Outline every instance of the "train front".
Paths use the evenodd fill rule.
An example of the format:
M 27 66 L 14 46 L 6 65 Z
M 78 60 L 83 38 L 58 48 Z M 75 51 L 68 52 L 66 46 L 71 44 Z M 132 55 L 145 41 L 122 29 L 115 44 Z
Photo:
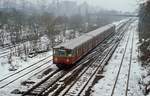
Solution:
M 62 69 L 63 68 L 67 67 L 71 67 L 73 64 L 75 59 L 73 55 L 73 51 L 71 49 L 67 49 L 63 47 L 59 47 L 61 48 L 53 48 L 53 63 L 57 65 L 56 66 Z

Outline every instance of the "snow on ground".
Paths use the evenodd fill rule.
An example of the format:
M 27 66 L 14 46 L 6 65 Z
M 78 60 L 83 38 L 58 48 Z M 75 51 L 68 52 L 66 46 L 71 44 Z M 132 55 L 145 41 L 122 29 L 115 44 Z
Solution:
M 138 43 L 139 37 L 138 36 L 138 32 L 139 31 L 135 30 L 134 40 L 133 45 L 134 43 L 133 47 L 132 62 L 131 67 L 131 71 L 129 85 L 128 92 L 128 96 L 144 96 L 141 89 L 140 90 L 140 85 L 138 84 L 141 78 L 141 74 L 143 73 L 141 69 L 141 65 L 139 61 L 137 55 L 138 57 Z M 135 25 L 139 26 L 137 24 Z M 139 22 L 135 22 L 137 23 Z
M 23 71 L 22 71 L 16 75 L 11 77 L 12 78 L 8 78 L 8 79 L 1 82 L 0 83 L 0 87 L 1 87 L 6 84 L 17 78 L 18 78 L 23 75 L 29 72 L 30 72 L 30 73 L 26 75 L 5 87 L 0 89 L 0 96 L 18 96 L 15 94 L 11 94 L 11 92 L 15 89 L 25 90 L 24 89 L 24 88 L 25 87 L 21 86 L 21 82 L 25 81 L 28 78 L 34 75 L 34 74 L 39 72 L 49 67 L 52 63 L 53 62 L 50 62 L 42 66 L 41 65 L 50 60 L 53 60 L 51 59 L 53 58 L 48 56 L 52 55 L 52 51 L 47 52 L 43 53 L 42 53 L 32 58 L 28 58 L 28 60 L 26 61 L 21 60 L 20 57 L 13 57 L 13 60 L 12 65 L 16 67 L 18 69 L 14 71 L 9 71 L 9 69 L 11 66 L 11 64 L 8 64 L 8 60 L 7 57 L 0 58 L 0 71 L 1 69 L 0 76 L 0 80 L 1 80 L 6 77 L 12 74 L 16 73 L 25 68 L 32 65 L 37 62 L 47 57 L 50 57 L 40 63 Z M 33 69 L 37 68 L 38 66 L 39 68 L 35 70 Z M 39 67 L 40 65 L 42 67 Z M 35 71 L 32 71 L 33 70 Z
M 110 60 L 108 64 L 104 69 L 104 74 L 103 72 L 104 78 L 100 79 L 97 84 L 96 83 L 92 89 L 92 96 L 110 96 L 112 91 L 112 88 L 114 84 L 117 74 L 124 50 L 126 42 L 127 42 L 127 38 L 123 38 L 125 39 L 119 44 L 119 46 Z M 141 91 L 139 86 L 138 83 L 141 77 L 141 68 L 138 62 L 138 56 L 137 58 L 138 53 L 137 50 L 138 34 L 136 30 L 137 26 L 137 22 L 133 22 L 135 23 L 131 25 L 128 32 L 135 32 L 134 39 L 134 45 L 132 58 L 132 62 L 130 78 L 128 92 L 128 96 L 143 96 L 142 91 Z M 125 63 L 123 65 L 121 77 L 118 80 L 120 81 L 117 84 L 118 88 L 117 89 L 118 91 L 113 95 L 116 96 L 124 96 L 126 95 L 122 95 L 122 87 L 124 86 L 123 83 L 125 80 L 123 79 L 126 79 L 126 68 L 128 71 L 128 65 L 124 65 L 129 63 L 127 62 L 125 60 Z M 131 57 L 128 58 L 128 55 L 131 50 L 130 48 L 127 48 L 127 53 L 125 57 L 126 60 L 129 61 L 127 60 Z M 129 43 L 130 44 L 132 40 L 130 40 Z M 130 30 L 131 26 L 133 26 L 132 29 L 131 28 Z M 126 34 L 129 35 L 129 33 Z M 129 47 L 131 47 L 130 45 Z M 130 31 L 131 30 L 133 31 Z
M 27 87 L 21 86 L 21 81 L 22 83 L 25 79 L 26 81 L 26 77 L 27 78 L 34 75 L 36 73 L 40 71 L 42 70 L 40 69 L 44 69 L 48 67 L 50 67 L 48 66 L 52 63 L 48 63 L 48 64 L 43 66 L 39 69 L 30 73 L 22 78 L 21 78 L 18 80 L 9 85 L 4 88 L 0 90 L 1 96 L 17 96 L 16 94 L 12 94 L 10 93 L 16 89 L 23 90 L 27 89 L 25 88 Z M 21 95 L 17 95 L 19 96 Z
M 8 57 L 4 57 L 0 58 L 0 71 L 1 69 L 0 76 L 0 81 L 4 78 L 10 75 L 20 71 L 21 70 L 29 66 L 30 66 L 35 63 L 51 55 L 52 55 L 52 51 L 48 52 L 42 53 L 32 58 L 28 58 L 27 61 L 21 60 L 20 57 L 17 57 L 13 56 L 12 61 L 13 61 L 12 64 L 9 64 L 8 61 Z M 25 81 L 26 80 L 32 80 L 36 82 L 37 82 L 41 79 L 37 79 L 36 77 L 31 77 L 35 74 L 42 71 L 43 70 L 47 69 L 50 65 L 51 67 L 52 62 L 50 62 L 45 65 L 44 65 L 38 69 L 36 70 L 35 70 L 27 75 L 24 76 L 18 80 L 7 86 L 1 89 L 0 90 L 0 96 L 17 96 L 16 94 L 11 94 L 11 93 L 14 89 L 25 90 L 27 86 L 21 86 L 21 82 Z M 32 68 L 30 68 L 22 73 L 19 73 L 19 74 L 15 76 L 10 78 L 7 80 L 3 82 L 0 82 L 0 87 L 11 81 L 12 78 L 12 80 L 18 77 L 20 76 L 18 75 L 27 74 L 25 73 L 31 71 L 35 68 L 43 64 L 41 63 L 39 64 L 38 64 Z M 10 69 L 13 65 L 17 70 L 13 71 L 9 71 L 9 67 Z M 4 52 L 5 51 L 0 49 L 0 52 Z M 113 66 L 109 66 L 111 67 L 107 69 L 111 69 Z M 117 24 L 116 22 L 116 25 L 120 23 L 122 22 L 118 22 Z M 113 62 L 112 63 L 114 62 L 114 66 L 115 64 L 115 61 L 111 61 Z M 55 66 L 52 67 L 55 69 Z M 42 40 L 45 38 L 41 38 Z M 121 21 L 124 22 L 124 21 L 125 20 Z M 119 56 L 118 53 L 117 56 Z M 105 73 L 106 75 L 108 74 L 106 73 Z M 120 55 L 122 54 L 121 52 Z M 49 59 L 51 59 L 50 57 Z M 111 65 L 110 63 L 109 65 Z M 107 67 L 109 67 L 108 65 Z M 113 68 L 112 70 L 114 70 Z M 40 72 L 39 74 L 41 74 Z M 21 95 L 17 95 L 19 96 Z M 108 75 L 109 77 L 109 74 Z
M 37 62 L 38 61 L 43 59 L 53 54 L 51 53 L 53 52 L 46 52 L 48 53 L 43 53 L 38 55 L 33 58 L 28 58 L 28 60 L 26 61 L 20 60 L 20 57 L 13 57 L 13 60 L 12 65 L 18 67 L 17 68 L 17 70 L 15 71 L 9 71 L 9 68 L 12 66 L 9 64 L 8 63 L 8 58 L 6 57 L 0 58 L 0 71 L 1 69 L 0 75 L 0 79 L 1 79 L 9 75 L 21 70 L 24 68 L 29 66 Z
M 116 75 L 117 77 L 117 72 L 119 69 L 118 62 L 120 63 L 121 58 L 124 50 L 125 44 L 127 42 L 126 38 L 127 39 L 126 37 L 125 40 L 121 43 L 120 44 L 118 48 L 117 49 L 117 50 L 110 61 L 109 60 L 108 66 L 105 67 L 104 70 L 105 71 L 107 72 L 104 72 L 104 78 L 102 79 L 94 86 L 92 96 L 100 96 L 98 95 L 105 96 L 110 96 L 112 89 L 113 86 L 112 86 L 114 83 Z
M 114 94 L 113 96 L 125 96 L 126 85 L 128 76 L 128 73 L 130 61 L 130 56 L 131 52 L 130 54 L 132 45 L 132 39 L 133 35 L 132 30 L 129 30 L 130 35 L 129 33 L 130 37 L 129 38 L 129 44 L 128 42 L 127 49 L 125 55 L 124 60 L 122 64 L 122 66 L 118 79 L 118 81 L 117 81 L 115 89 Z M 121 62 L 120 63 L 121 65 Z
M 115 22 L 117 21 L 113 22 L 113 25 L 114 23 L 117 27 L 121 27 L 119 26 L 122 22 L 123 23 L 129 20 L 129 18 L 125 19 Z

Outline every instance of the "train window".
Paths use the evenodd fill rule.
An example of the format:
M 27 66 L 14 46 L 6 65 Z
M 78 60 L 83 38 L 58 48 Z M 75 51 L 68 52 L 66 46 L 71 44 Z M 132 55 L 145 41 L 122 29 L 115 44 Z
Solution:
M 74 52 L 77 57 L 77 49 L 75 49 L 75 52 Z
M 77 49 L 75 49 L 74 52 L 73 52 L 76 57 L 77 55 Z
M 59 55 L 62 56 L 66 56 L 66 51 L 61 49 L 59 51 Z
M 77 47 L 76 53 L 77 51 L 77 57 L 79 54 L 79 49 Z
M 53 52 L 54 55 L 59 55 L 58 50 L 56 49 L 54 49 Z
M 72 56 L 73 53 L 72 50 L 67 50 L 66 55 L 68 56 Z
M 66 56 L 66 50 L 58 49 L 54 49 L 53 52 L 54 55 L 57 56 Z

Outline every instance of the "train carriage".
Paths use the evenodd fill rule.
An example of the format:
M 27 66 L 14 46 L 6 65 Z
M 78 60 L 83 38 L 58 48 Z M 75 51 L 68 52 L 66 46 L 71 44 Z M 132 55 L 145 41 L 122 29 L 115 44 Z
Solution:
M 89 40 L 93 37 L 84 35 L 82 36 L 81 36 L 78 38 L 76 38 L 66 43 L 63 43 L 53 48 L 53 63 L 57 65 L 57 66 L 61 68 L 63 65 L 65 68 L 66 64 L 67 66 L 71 66 L 73 64 L 78 60 L 80 59 L 82 55 L 83 55 L 87 52 L 89 48 L 87 48 L 87 46 L 89 43 L 88 44 Z
M 73 65 L 80 59 L 85 55 L 91 50 L 94 48 L 101 42 L 111 34 L 115 32 L 115 26 L 112 24 L 108 24 L 110 25 L 107 25 L 103 27 L 99 28 L 95 30 L 85 34 L 77 38 L 73 39 L 68 42 L 63 43 L 53 48 L 53 63 L 57 66 L 62 69 L 65 68 L 71 67 Z

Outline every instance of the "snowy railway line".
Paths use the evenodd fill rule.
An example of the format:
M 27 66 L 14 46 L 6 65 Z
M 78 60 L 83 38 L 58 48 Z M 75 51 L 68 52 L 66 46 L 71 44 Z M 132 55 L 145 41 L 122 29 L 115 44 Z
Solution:
M 4 50 L 5 51 L 14 47 L 14 46 L 16 46 L 16 45 L 12 45 L 12 46 L 4 47 L 4 48 L 0 47 L 0 50 Z M 7 52 L 2 52 L 2 53 L 0 53 L 0 54 L 3 54 Z M 18 46 L 18 45 L 17 45 Z
M 99 75 L 102 76 L 103 76 L 98 82 L 92 85 L 92 89 L 88 90 L 88 95 L 84 95 L 87 96 L 98 96 L 96 95 L 101 94 L 101 96 L 143 96 L 140 88 L 139 81 L 141 77 L 140 76 L 140 66 L 138 65 L 137 52 L 137 44 L 138 40 L 137 31 L 137 19 L 136 21 L 132 23 L 129 27 L 127 31 L 126 38 L 123 39 L 116 50 L 112 57 L 109 61 L 107 65 L 106 67 L 105 65 L 104 71 Z
M 58 81 L 54 87 L 52 87 L 53 89 L 50 89 L 53 90 L 55 88 L 56 88 L 56 90 L 50 93 L 48 91 L 46 95 L 49 94 L 49 95 L 53 95 L 57 96 L 59 92 L 60 95 L 68 95 L 66 96 L 75 95 L 80 95 L 81 93 L 84 89 L 89 80 L 94 76 L 97 71 L 102 70 L 102 66 L 106 63 L 109 58 L 110 54 L 114 51 L 117 46 L 117 45 L 116 43 L 113 47 L 106 49 L 103 53 L 104 56 L 101 57 L 101 55 L 95 57 L 93 61 L 89 63 L 86 67 L 83 67 L 80 73 L 77 71 L 72 74 L 70 75 L 72 76 L 68 76 L 64 78 L 63 79 Z M 63 80 L 63 84 L 62 82 Z M 70 82 L 71 81 L 73 82 Z
M 8 56 L 10 51 L 8 50 L 5 51 L 0 53 L 0 58 Z
M 76 70 L 76 72 L 73 72 L 69 73 L 71 72 L 67 73 L 70 74 L 63 77 L 63 78 L 56 82 L 57 83 L 52 86 L 52 87 L 48 89 L 46 93 L 43 94 L 43 96 L 45 95 L 54 96 L 60 95 L 62 96 L 66 95 L 70 96 L 74 95 L 77 96 L 81 95 L 81 94 L 85 88 L 86 86 L 92 78 L 93 77 L 95 76 L 97 72 L 102 70 L 105 64 L 109 59 L 113 53 L 114 51 L 117 47 L 118 43 L 116 43 L 115 38 L 114 40 L 110 40 L 111 42 L 108 41 L 107 43 L 105 42 L 104 44 L 107 44 L 103 46 L 103 44 L 101 45 L 100 43 L 100 46 L 95 49 L 97 49 L 93 56 L 94 57 L 90 59 L 94 59 L 93 58 L 95 59 L 89 62 L 89 63 L 84 66 L 79 69 L 81 70 Z M 106 50 L 100 50 L 104 48 Z M 123 36 L 123 35 L 124 34 L 120 35 Z M 106 47 L 107 45 L 107 49 Z M 96 53 L 98 54 L 95 54 Z
M 120 89 L 122 87 L 124 88 L 123 92 L 122 90 L 120 96 L 127 96 L 128 90 L 129 79 L 130 75 L 131 63 L 132 57 L 133 43 L 133 39 L 134 33 L 129 32 L 131 33 L 129 35 L 127 41 L 128 42 L 126 42 L 123 54 L 119 68 L 118 72 L 117 73 L 116 79 L 114 84 L 113 87 L 112 91 L 111 96 L 116 96 L 115 92 L 116 94 L 116 91 L 121 91 L 116 89 L 119 88 Z M 128 45 L 129 47 L 129 42 L 130 38 L 132 41 L 132 45 L 130 45 L 131 49 L 131 53 L 127 55 L 130 55 L 130 57 L 128 65 L 128 70 L 126 74 L 125 70 L 123 70 L 124 66 L 126 66 L 127 64 L 125 63 L 124 62 L 127 49 Z M 118 88 L 117 84 L 119 81 L 120 80 L 121 80 L 121 77 L 118 76 L 123 76 L 119 74 L 121 74 L 120 71 L 121 73 L 122 71 L 122 75 L 123 73 L 126 78 L 126 81 L 125 79 L 121 81 L 125 81 L 123 82 L 126 84 L 123 85 L 122 83 L 123 86 L 119 86 Z M 131 34 L 131 37 L 130 35 Z M 123 65 L 124 64 L 126 65 Z
M 16 54 L 18 52 L 19 53 L 20 52 L 24 53 L 25 51 L 26 50 L 22 48 L 18 50 L 15 49 L 22 46 L 21 44 L 15 44 L 17 45 L 8 46 L 10 47 L 0 48 L 0 50 L 4 51 L 2 52 L 0 52 L 0 58 L 4 58 L 9 56 L 12 55 Z M 36 53 L 35 51 L 34 56 L 30 56 L 33 57 L 34 57 Z M 46 50 L 43 50 L 43 52 L 46 52 Z M 28 57 L 30 57 L 29 54 L 30 54 L 29 52 Z M 39 53 L 41 53 L 40 50 Z M 33 50 L 33 52 L 34 52 L 34 51 Z M 31 53 L 32 55 L 32 52 Z M 37 53 L 38 53 L 38 52 L 37 51 Z
M 86 58 L 86 59 L 80 62 L 83 64 L 76 64 L 78 65 L 74 67 L 76 68 L 72 68 L 72 70 L 67 71 L 59 70 L 56 71 L 52 73 L 54 74 L 52 74 L 47 78 L 39 83 L 35 86 L 34 86 L 22 95 L 30 95 L 28 94 L 33 95 L 37 95 L 41 96 L 41 95 L 45 96 L 47 94 L 47 90 L 49 94 L 49 91 L 53 90 L 53 89 L 57 84 L 57 82 L 66 76 L 68 76 L 66 77 L 70 76 L 69 79 L 70 81 L 71 77 L 72 77 L 76 76 L 80 71 L 87 67 L 88 69 L 88 65 L 89 67 L 91 63 L 92 64 L 96 59 L 97 58 L 100 56 L 97 56 L 101 54 L 94 55 L 96 54 L 93 55 L 95 56 L 91 55 L 91 56 Z M 95 53 L 96 52 L 91 52 L 94 53 Z M 100 53 L 100 50 L 99 51 Z M 53 88 L 50 88 L 51 87 Z
M 0 92 L 2 92 L 7 89 L 10 92 L 8 96 L 21 96 L 19 95 L 28 96 L 48 96 L 46 95 L 53 96 L 58 96 L 56 95 L 65 96 L 63 95 L 67 96 L 74 95 L 72 96 L 83 95 L 89 95 L 87 91 L 90 90 L 91 86 L 96 78 L 100 79 L 104 77 L 100 74 L 103 72 L 103 69 L 111 57 L 118 46 L 120 41 L 122 41 L 122 39 L 126 38 L 127 31 L 135 20 L 136 19 L 127 19 L 117 24 L 116 28 L 116 32 L 114 36 L 111 36 L 106 39 L 99 45 L 96 48 L 91 51 L 72 68 L 68 70 L 61 70 L 56 67 L 51 61 L 52 60 L 52 56 L 46 55 L 47 57 L 33 63 L 29 64 L 31 66 L 26 66 L 26 67 L 11 74 L 4 75 L 4 77 L 0 79 Z M 4 92 L 2 96 L 6 96 Z M 129 83 L 129 79 L 127 82 Z M 8 89 L 13 88 L 10 90 Z M 127 76 L 130 77 L 130 75 Z M 17 85 L 16 87 L 14 86 Z M 117 90 L 119 89 L 114 89 Z M 116 95 L 111 95 L 114 96 Z
M 9 55 L 11 51 L 11 49 L 17 46 L 19 46 L 19 44 L 15 45 L 13 45 L 8 47 L 0 48 L 0 50 L 4 51 L 2 52 L 0 52 L 0 58 L 5 57 Z
M 33 72 L 42 67 L 44 67 L 42 70 L 42 72 L 44 68 L 44 71 L 48 66 L 47 62 L 48 63 L 53 59 L 51 57 L 53 56 L 51 55 L 47 57 L 33 64 L 32 64 L 29 66 L 18 71 L 14 73 L 4 77 L 5 78 L 0 79 L 0 89 L 1 89 L 11 84 L 21 78 Z M 41 71 L 36 72 L 38 73 Z
M 106 49 L 105 51 L 103 50 L 101 55 L 97 56 L 95 56 L 96 58 L 94 61 L 89 64 L 88 65 L 88 66 L 82 68 L 83 70 L 79 73 L 80 72 L 74 73 L 70 76 L 68 76 L 58 81 L 53 88 L 51 88 L 51 94 L 50 92 L 49 96 L 53 95 L 51 96 L 58 96 L 56 95 L 65 96 L 63 95 L 68 96 L 78 96 L 82 95 L 83 96 L 86 91 L 85 90 L 87 86 L 91 79 L 93 79 L 100 74 L 97 73 L 100 72 L 104 69 L 103 68 L 113 53 L 117 47 L 119 43 L 119 42 L 114 41 L 110 43 L 112 43 L 112 45 L 107 48 Z M 54 90 L 55 87 L 56 89 L 56 90 L 52 92 L 52 90 Z M 44 95 L 48 95 L 49 92 L 46 93 L 48 94 L 44 94 Z M 122 34 L 120 39 L 122 38 L 123 34 Z M 101 49 L 100 47 L 99 49 Z M 63 80 L 63 84 L 62 82 Z M 83 95 L 82 93 L 83 91 Z M 70 82 L 71 81 L 73 82 Z
M 64 81 L 66 81 L 67 83 L 70 82 L 70 79 L 72 80 L 73 79 L 75 78 L 75 76 L 79 75 L 80 74 L 81 76 L 78 77 L 79 80 L 79 77 L 82 77 L 82 74 L 86 74 L 86 72 L 87 70 L 92 70 L 92 68 L 95 68 L 94 70 L 95 70 L 94 73 L 87 73 L 92 75 L 90 79 L 93 77 L 94 73 L 96 73 L 99 68 L 102 70 L 102 66 L 100 65 L 98 66 L 97 63 L 93 63 L 97 61 L 100 62 L 101 61 L 101 63 L 103 64 L 102 62 L 104 62 L 105 65 L 106 61 L 109 59 L 110 56 L 112 56 L 110 54 L 112 54 L 113 52 L 116 48 L 117 47 L 118 43 L 116 43 L 118 39 L 118 36 L 117 39 L 115 38 L 115 40 L 111 40 L 112 41 L 111 44 L 110 44 L 110 42 L 107 42 L 108 43 L 108 45 L 103 43 L 103 44 L 100 44 L 101 46 L 98 47 L 92 51 L 92 53 L 91 53 L 87 57 L 81 60 L 81 62 L 78 62 L 83 64 L 77 64 L 77 66 L 75 66 L 75 68 L 71 69 L 69 71 L 57 70 L 52 73 L 53 73 L 46 77 L 48 77 L 41 81 L 42 81 L 35 85 L 27 91 L 21 92 L 23 93 L 23 95 L 38 95 L 39 96 L 43 95 L 43 96 L 48 95 L 49 93 L 51 93 L 51 95 L 55 95 L 57 94 L 60 92 L 64 89 L 64 87 L 66 87 L 68 85 L 64 84 Z M 122 32 L 121 36 L 123 36 L 123 35 L 126 29 L 124 29 L 124 32 Z M 127 28 L 127 26 L 129 26 L 130 24 L 125 24 Z M 68 77 L 69 79 L 63 79 Z M 102 47 L 103 44 L 104 44 L 103 48 Z M 101 60 L 97 60 L 98 58 Z M 105 56 L 102 56 L 102 54 Z M 69 87 L 69 90 L 71 87 Z M 57 89 L 54 91 L 54 89 Z M 112 51 L 111 49 L 113 49 Z M 108 57 L 107 55 L 109 55 Z M 101 56 L 101 58 L 99 58 Z M 80 71 L 81 71 L 81 74 Z M 91 71 L 88 71 L 91 72 Z M 72 75 L 75 74 L 75 75 Z

